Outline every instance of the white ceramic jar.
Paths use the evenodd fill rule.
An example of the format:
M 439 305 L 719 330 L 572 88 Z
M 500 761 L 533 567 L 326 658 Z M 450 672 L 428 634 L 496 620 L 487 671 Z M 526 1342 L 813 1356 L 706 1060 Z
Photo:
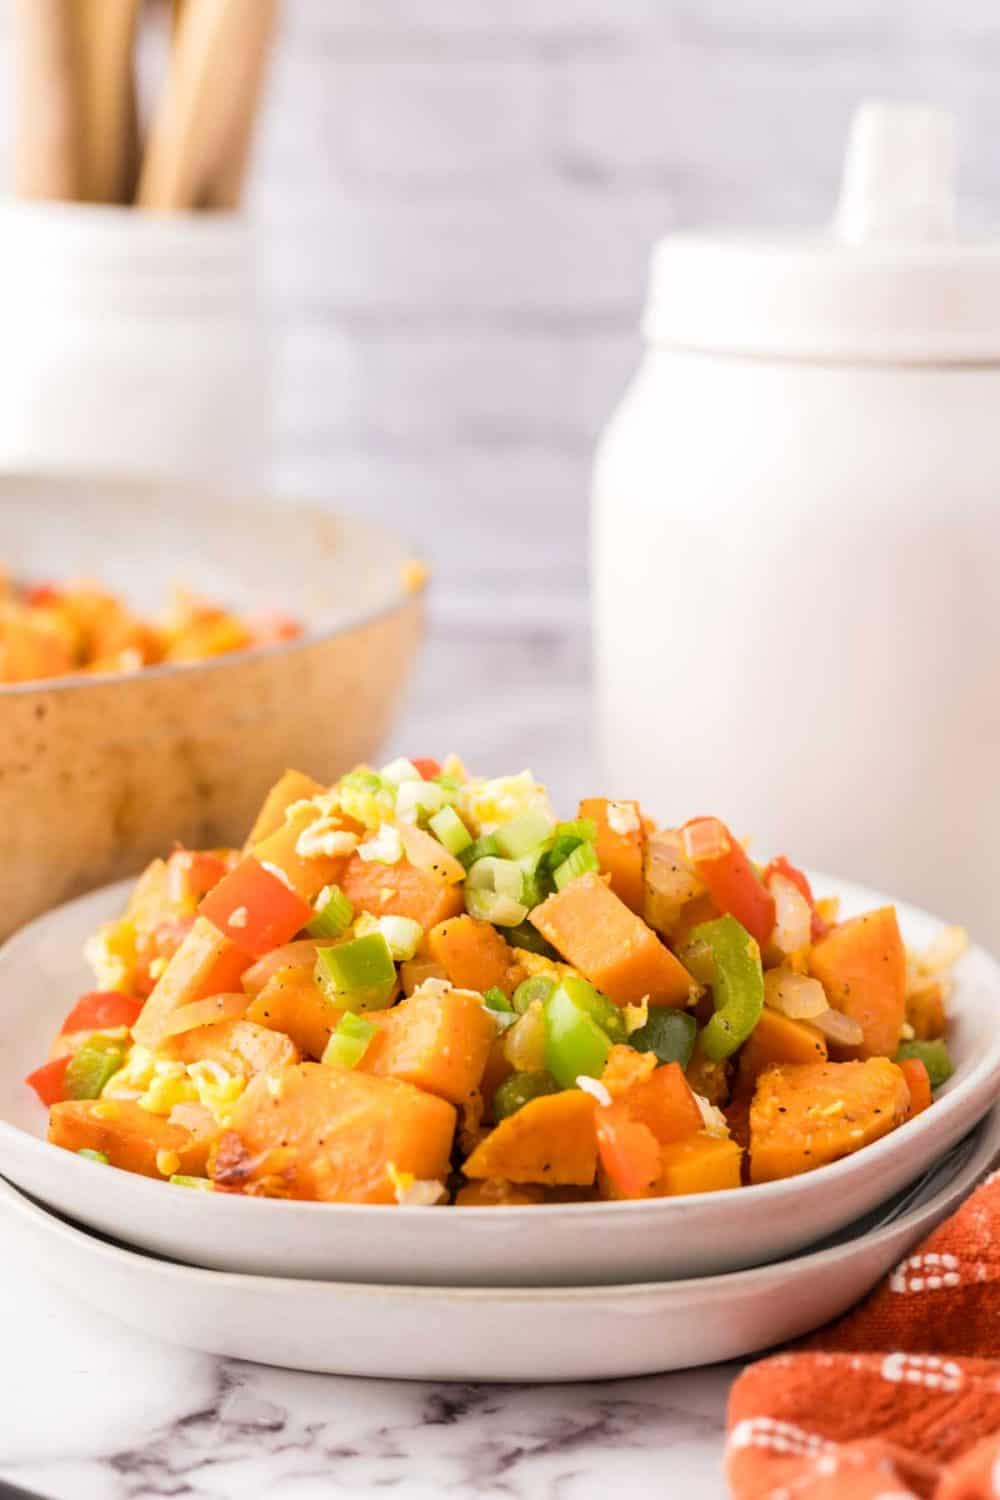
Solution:
M 7 203 L 0 211 L 0 246 L 4 272 L 0 290 L 0 467 L 107 473 L 259 484 L 269 479 L 271 459 L 271 402 L 268 348 L 258 309 L 251 233 L 240 217 L 220 214 L 153 216 L 130 210 L 70 204 Z
M 836 234 L 778 240 L 672 235 L 655 251 L 643 363 L 601 442 L 595 472 L 593 554 L 600 743 L 611 794 L 638 796 L 663 819 L 717 813 L 763 852 L 786 850 L 800 862 L 865 881 L 964 922 L 989 944 L 1000 945 L 1000 295 L 1000 243 L 963 243 L 950 232 L 947 124 L 919 112 L 870 110 L 856 123 Z

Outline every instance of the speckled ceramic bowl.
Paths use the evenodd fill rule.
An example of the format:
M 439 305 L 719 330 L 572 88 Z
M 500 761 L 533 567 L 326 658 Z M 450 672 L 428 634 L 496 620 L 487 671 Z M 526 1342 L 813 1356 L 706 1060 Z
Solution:
M 119 591 L 148 613 L 157 611 L 176 582 L 239 609 L 282 609 L 306 621 L 301 638 L 200 663 L 158 666 L 132 675 L 66 678 L 0 688 L 0 815 L 4 857 L 0 864 L 0 938 L 40 911 L 138 867 L 177 840 L 199 847 L 241 841 L 269 784 L 290 764 L 327 779 L 374 752 L 389 726 L 421 634 L 422 596 L 407 580 L 407 549 L 379 527 L 298 505 L 136 482 L 9 476 L 0 479 L 0 561 L 14 572 L 37 578 L 91 577 Z

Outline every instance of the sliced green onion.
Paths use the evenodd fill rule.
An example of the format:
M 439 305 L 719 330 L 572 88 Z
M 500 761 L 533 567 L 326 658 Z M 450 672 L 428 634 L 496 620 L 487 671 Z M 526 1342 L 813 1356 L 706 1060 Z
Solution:
M 321 1062 L 353 1068 L 360 1062 L 378 1029 L 376 1025 L 361 1015 L 349 1011 L 343 1015 L 334 1029 L 323 1053 Z
M 352 903 L 337 885 L 327 885 L 320 892 L 315 904 L 315 916 L 306 926 L 306 931 L 311 935 L 318 938 L 339 938 L 350 925 L 354 916 L 354 908 Z
M 375 919 L 378 929 L 386 940 L 393 960 L 397 962 L 405 961 L 413 958 L 423 939 L 424 929 L 416 920 L 398 915 L 388 914 Z
M 555 826 L 554 821 L 544 813 L 536 810 L 527 812 L 496 829 L 493 835 L 501 854 L 511 859 L 518 859 L 535 849 L 551 836 Z
M 560 822 L 556 826 L 555 832 L 556 838 L 575 838 L 580 842 L 595 842 L 598 835 L 598 829 L 596 823 L 591 819 L 584 818 Z
M 519 901 L 522 893 L 523 873 L 516 861 L 490 856 L 478 860 L 469 868 L 465 883 L 466 891 L 491 891 Z
M 557 985 L 554 977 L 538 974 L 523 981 L 517 986 L 512 995 L 513 1008 L 520 1014 L 524 1013 L 535 1000 L 544 1005 Z
M 168 1179 L 172 1185 L 204 1191 L 214 1191 L 214 1183 L 210 1178 L 181 1174 L 174 1174 Z
M 481 858 L 499 855 L 499 847 L 493 835 L 486 835 L 476 839 L 469 845 L 464 848 L 458 856 L 467 870 Z
M 444 808 L 447 802 L 446 793 L 439 785 L 422 779 L 418 782 L 406 782 L 399 787 L 396 803 L 397 818 L 415 821 L 420 825 L 426 825 L 430 817 Z
M 339 946 L 321 949 L 316 956 L 315 978 L 329 1000 L 339 1008 L 352 1011 L 384 1008 L 390 1003 L 396 984 L 396 969 L 388 943 L 383 932 L 370 933 Z
M 512 1008 L 511 1004 L 503 990 L 496 986 L 492 986 L 483 993 L 483 1000 L 488 1009 L 499 1012 L 510 1012 Z
M 399 757 L 383 767 L 378 778 L 383 782 L 388 782 L 398 787 L 409 782 L 417 782 L 423 779 L 419 770 L 410 760 L 404 757 Z
M 121 1046 L 94 1037 L 75 1052 L 69 1061 L 64 1078 L 64 1087 L 67 1098 L 77 1100 L 99 1098 L 103 1089 L 113 1076 L 124 1064 L 125 1054 Z
M 91 1161 L 104 1165 L 109 1165 L 109 1157 L 103 1152 L 90 1148 L 79 1148 L 76 1153 L 82 1157 Z
M 599 869 L 599 861 L 593 845 L 589 842 L 579 844 L 553 872 L 553 880 L 557 890 L 561 890 L 572 881 L 588 873 Z
M 943 1040 L 920 1041 L 910 1040 L 900 1044 L 895 1061 L 914 1059 L 921 1061 L 925 1066 L 932 1089 L 937 1089 L 953 1075 L 954 1068 L 947 1045 Z
M 528 908 L 521 902 L 496 891 L 471 889 L 466 888 L 465 901 L 467 912 L 476 919 L 505 927 L 518 927 L 528 915 Z
M 493 1100 L 493 1117 L 497 1123 L 512 1115 L 535 1099 L 559 1092 L 559 1085 L 549 1073 L 543 1071 L 515 1073 L 505 1080 L 495 1092 Z
M 455 856 L 459 856 L 472 845 L 473 839 L 465 824 L 452 806 L 446 806 L 429 819 L 429 829 L 444 847 Z
M 597 837 L 596 825 L 589 819 L 557 823 L 554 836 L 543 857 L 542 866 L 549 875 L 560 865 L 581 845 L 587 842 L 593 843 Z
M 529 922 L 526 921 L 510 929 L 505 935 L 509 945 L 552 960 L 559 960 L 560 956 L 552 946 Z

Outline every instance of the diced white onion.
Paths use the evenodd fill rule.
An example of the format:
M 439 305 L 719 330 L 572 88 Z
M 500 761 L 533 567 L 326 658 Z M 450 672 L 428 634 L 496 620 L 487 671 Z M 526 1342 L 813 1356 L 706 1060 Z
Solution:
M 775 925 L 772 940 L 783 953 L 790 954 L 808 946 L 810 942 L 812 913 L 809 903 L 795 884 L 780 874 L 774 874 L 770 881 L 770 889 L 775 902 Z
M 818 980 L 783 967 L 766 971 L 764 978 L 766 1004 L 792 1019 L 809 1020 L 821 1014 L 830 1007 L 822 984 Z
M 858 1046 L 863 1040 L 863 1029 L 857 1021 L 832 1008 L 828 1009 L 812 1019 L 812 1023 L 831 1041 L 838 1045 L 849 1046 Z

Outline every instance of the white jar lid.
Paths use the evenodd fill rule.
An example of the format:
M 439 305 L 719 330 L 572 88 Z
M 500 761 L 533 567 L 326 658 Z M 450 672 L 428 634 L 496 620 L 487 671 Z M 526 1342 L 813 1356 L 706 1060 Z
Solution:
M 848 146 L 841 197 L 831 230 L 824 233 L 772 236 L 745 234 L 676 233 L 667 236 L 655 247 L 643 331 L 651 342 L 692 349 L 774 357 L 911 364 L 1000 361 L 1000 240 L 969 241 L 958 238 L 954 223 L 954 120 L 947 114 L 912 106 L 865 104 L 855 115 Z

